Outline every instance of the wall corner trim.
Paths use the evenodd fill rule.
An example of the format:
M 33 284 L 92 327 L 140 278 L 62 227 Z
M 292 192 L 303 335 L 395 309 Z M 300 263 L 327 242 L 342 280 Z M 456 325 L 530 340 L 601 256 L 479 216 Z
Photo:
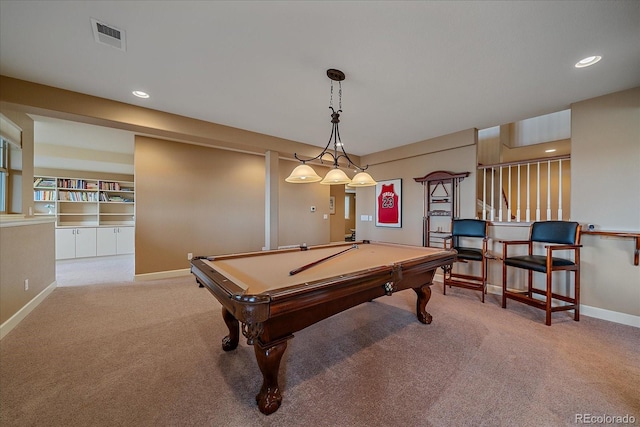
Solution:
M 57 282 L 54 281 L 12 316 L 0 325 L 0 339 L 4 338 L 8 333 L 12 330 L 30 313 L 57 287 Z

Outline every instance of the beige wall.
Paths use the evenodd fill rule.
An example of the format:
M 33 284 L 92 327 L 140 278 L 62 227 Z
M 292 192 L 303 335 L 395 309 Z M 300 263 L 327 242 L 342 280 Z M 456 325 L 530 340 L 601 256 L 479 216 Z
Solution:
M 265 160 L 263 156 L 138 136 L 135 141 L 136 221 L 136 275 L 188 269 L 187 252 L 197 256 L 262 250 L 265 244 Z M 299 185 L 285 183 L 284 179 L 298 163 L 280 159 L 278 163 L 279 236 L 277 245 L 312 245 L 328 243 L 330 236 L 329 203 L 329 186 L 317 184 Z M 320 174 L 325 168 L 316 167 Z M 312 205 L 316 207 L 315 212 L 311 212 Z
M 301 163 L 281 159 L 279 170 L 279 239 L 279 246 L 306 244 L 311 245 L 328 243 L 330 239 L 330 223 L 329 206 L 330 186 L 322 185 L 318 183 L 304 184 L 291 184 L 284 181 L 294 168 Z M 324 176 L 329 168 L 314 166 L 313 167 L 319 175 Z M 311 206 L 316 206 L 316 212 L 311 212 Z M 326 214 L 328 219 L 323 219 Z
M 216 147 L 230 147 L 261 155 L 250 161 L 251 154 L 235 153 L 233 159 L 255 171 L 256 179 L 263 183 L 260 189 L 246 182 L 247 193 L 234 192 L 234 204 L 239 209 L 253 209 L 254 220 L 247 213 L 234 222 L 233 239 L 228 241 L 190 234 L 205 229 L 203 225 L 211 222 L 211 200 L 203 204 L 196 193 L 185 189 L 202 181 L 201 176 L 193 180 L 187 179 L 189 172 L 165 171 L 177 179 L 164 178 L 147 162 L 148 176 L 136 174 L 137 185 L 145 181 L 136 194 L 139 203 L 153 207 L 155 195 L 164 195 L 162 205 L 138 211 L 137 226 L 145 229 L 136 246 L 160 247 L 171 259 L 163 264 L 150 259 L 150 252 L 140 252 L 146 257 L 137 261 L 137 273 L 187 268 L 186 253 L 260 249 L 264 241 L 264 152 L 270 148 L 286 159 L 294 152 L 311 156 L 317 154 L 316 147 L 97 98 L 0 76 L 0 107 L 119 128 L 182 142 L 190 142 Z M 571 201 L 573 219 L 596 224 L 602 228 L 640 230 L 640 203 L 639 176 L 640 143 L 639 88 L 578 103 L 573 106 L 572 121 Z M 375 227 L 375 222 L 361 221 L 361 214 L 375 215 L 375 188 L 358 188 L 356 201 L 358 238 L 420 244 L 422 239 L 423 188 L 412 180 L 435 170 L 468 171 L 472 174 L 461 183 L 461 217 L 474 217 L 476 170 L 475 130 L 471 129 L 355 159 L 359 164 L 371 164 L 370 173 L 378 180 L 403 178 L 403 228 L 397 229 Z M 640 268 L 632 265 L 633 241 L 583 236 L 583 304 L 600 309 L 640 316 L 639 292 Z M 279 212 L 280 244 L 323 243 L 331 239 L 330 222 L 322 219 L 328 208 L 329 188 L 320 185 L 298 186 L 281 184 L 279 188 Z M 209 180 L 221 178 L 187 152 L 198 146 L 190 145 L 184 154 L 181 145 L 176 156 L 187 163 L 194 161 Z M 176 206 L 169 193 L 185 202 L 174 217 L 179 219 L 168 224 L 161 210 Z M 283 180 L 296 163 L 280 159 L 279 173 Z M 182 235 L 185 219 L 198 216 L 200 224 Z M 150 157 L 139 159 L 136 150 L 136 165 L 155 156 L 160 163 L 168 161 L 146 150 Z M 526 235 L 526 227 L 516 227 L 505 234 Z M 153 176 L 167 180 L 169 188 L 161 188 Z M 217 153 L 221 150 L 199 147 L 207 153 Z M 206 154 L 207 162 L 216 162 L 215 155 Z M 206 189 L 210 198 L 218 197 L 213 189 Z M 316 214 L 312 216 L 308 208 L 317 206 Z M 180 237 L 173 241 L 167 235 Z
M 114 101 L 29 82 L 0 75 L 0 107 L 52 117 L 131 131 L 143 135 L 183 142 L 187 142 L 220 148 L 229 148 L 253 153 L 262 154 L 269 150 L 277 152 L 284 158 L 293 158 L 294 153 L 307 157 L 315 157 L 319 149 L 315 146 L 240 129 Z M 355 162 L 359 162 L 359 156 L 351 156 Z
M 571 197 L 571 219 L 585 224 L 592 223 L 605 230 L 640 231 L 640 133 L 640 87 L 574 104 L 572 108 L 571 189 L 565 193 Z M 364 157 L 363 162 L 379 162 L 369 168 L 376 180 L 403 178 L 403 227 L 399 229 L 375 227 L 375 222 L 361 221 L 360 215 L 375 215 L 375 188 L 357 189 L 357 238 L 413 244 L 421 244 L 422 190 L 412 179 L 436 170 L 448 170 L 456 172 L 470 171 L 471 175 L 461 183 L 461 217 L 474 217 L 476 170 L 476 163 L 473 131 L 466 131 Z M 582 254 L 581 303 L 586 309 L 585 315 L 606 316 L 601 310 L 640 317 L 640 267 L 633 265 L 634 240 L 584 235 Z M 497 225 L 490 228 L 492 251 L 501 254 L 500 239 L 522 239 L 528 236 L 528 224 Z M 489 283 L 495 292 L 502 287 L 502 270 L 500 262 L 490 262 Z M 637 319 L 630 322 L 637 325 Z M 561 278 L 559 286 L 564 286 Z
M 625 91 L 572 104 L 572 187 L 571 191 L 572 219 L 584 223 L 595 224 L 598 229 L 640 232 L 640 88 Z M 633 266 L 634 240 L 586 235 L 582 238 L 582 266 L 583 281 L 581 302 L 588 306 L 640 316 L 640 266 Z
M 330 186 L 330 195 L 335 197 L 335 213 L 330 215 L 330 226 L 331 230 L 330 235 L 330 239 L 332 242 L 345 241 L 345 230 L 346 226 L 345 215 L 345 186 L 339 185 Z
M 55 281 L 55 262 L 54 225 L 53 221 L 44 222 L 40 221 L 20 221 L 16 224 L 3 219 L 0 232 L 0 324 L 4 323 Z M 27 278 L 29 282 L 29 289 L 25 291 L 24 282 Z
M 136 274 L 167 271 L 188 268 L 187 252 L 196 256 L 260 250 L 264 243 L 264 190 L 265 186 L 264 157 L 138 136 L 135 140 L 136 232 Z
M 402 178 L 402 228 L 375 227 L 375 206 L 376 202 L 375 187 L 358 188 L 356 202 L 356 231 L 358 240 L 363 239 L 421 245 L 423 237 L 424 189 L 422 184 L 415 182 L 414 178 L 424 176 L 433 171 L 442 170 L 454 172 L 470 172 L 470 176 L 462 181 L 459 186 L 461 217 L 475 217 L 476 147 L 476 133 L 473 129 L 414 144 L 405 152 L 399 149 L 390 150 L 389 156 L 392 160 L 384 162 L 383 152 L 371 157 L 364 156 L 362 160 L 373 159 L 382 163 L 370 165 L 369 172 L 378 182 L 390 179 Z M 362 221 L 361 215 L 372 216 L 372 221 Z M 406 155 L 411 157 L 401 158 Z

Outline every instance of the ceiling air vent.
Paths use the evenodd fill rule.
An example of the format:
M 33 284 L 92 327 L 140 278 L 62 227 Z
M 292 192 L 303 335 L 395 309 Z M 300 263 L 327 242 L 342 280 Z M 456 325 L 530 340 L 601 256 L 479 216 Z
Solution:
M 96 20 L 96 19 L 91 18 L 91 22 L 95 41 L 98 43 L 104 44 L 121 50 L 126 52 L 126 40 L 124 31 L 112 26 Z

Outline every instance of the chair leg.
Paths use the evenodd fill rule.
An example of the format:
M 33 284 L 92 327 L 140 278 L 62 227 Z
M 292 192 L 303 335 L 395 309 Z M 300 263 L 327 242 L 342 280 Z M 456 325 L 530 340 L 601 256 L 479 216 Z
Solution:
M 485 259 L 483 255 L 483 259 L 481 263 L 482 277 L 482 303 L 486 302 L 485 301 L 485 296 L 487 288 L 487 262 L 486 257 Z
M 506 300 L 507 280 L 507 272 L 506 270 L 507 268 L 505 264 L 503 264 L 502 291 L 502 308 L 506 308 Z
M 575 307 L 574 312 L 574 320 L 579 322 L 580 310 L 580 271 L 579 269 L 575 271 L 575 275 L 574 280 L 575 280 L 574 285 Z
M 446 289 L 447 283 L 451 278 L 451 269 L 453 268 L 453 264 L 449 266 L 444 266 L 443 269 L 443 295 L 446 295 Z
M 551 312 L 552 304 L 552 271 L 547 271 L 546 276 L 546 302 L 545 306 L 546 316 L 546 325 L 549 326 L 551 325 L 551 318 L 552 310 Z

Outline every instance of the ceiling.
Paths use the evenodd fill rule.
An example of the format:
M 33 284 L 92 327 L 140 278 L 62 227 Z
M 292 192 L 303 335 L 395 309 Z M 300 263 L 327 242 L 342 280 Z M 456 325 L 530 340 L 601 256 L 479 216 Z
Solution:
M 330 131 L 330 83 L 325 70 L 337 67 L 347 75 L 342 87 L 341 135 L 347 152 L 363 155 L 471 128 L 485 128 L 566 109 L 571 103 L 640 85 L 640 1 L 339 1 L 159 1 L 0 1 L 0 73 L 11 77 L 320 146 L 326 145 Z M 126 52 L 94 41 L 91 17 L 126 32 Z M 576 69 L 574 63 L 590 55 L 602 55 L 602 61 L 592 67 Z M 143 90 L 152 95 L 146 101 L 132 96 L 132 90 Z M 333 99 L 337 105 L 337 87 Z

